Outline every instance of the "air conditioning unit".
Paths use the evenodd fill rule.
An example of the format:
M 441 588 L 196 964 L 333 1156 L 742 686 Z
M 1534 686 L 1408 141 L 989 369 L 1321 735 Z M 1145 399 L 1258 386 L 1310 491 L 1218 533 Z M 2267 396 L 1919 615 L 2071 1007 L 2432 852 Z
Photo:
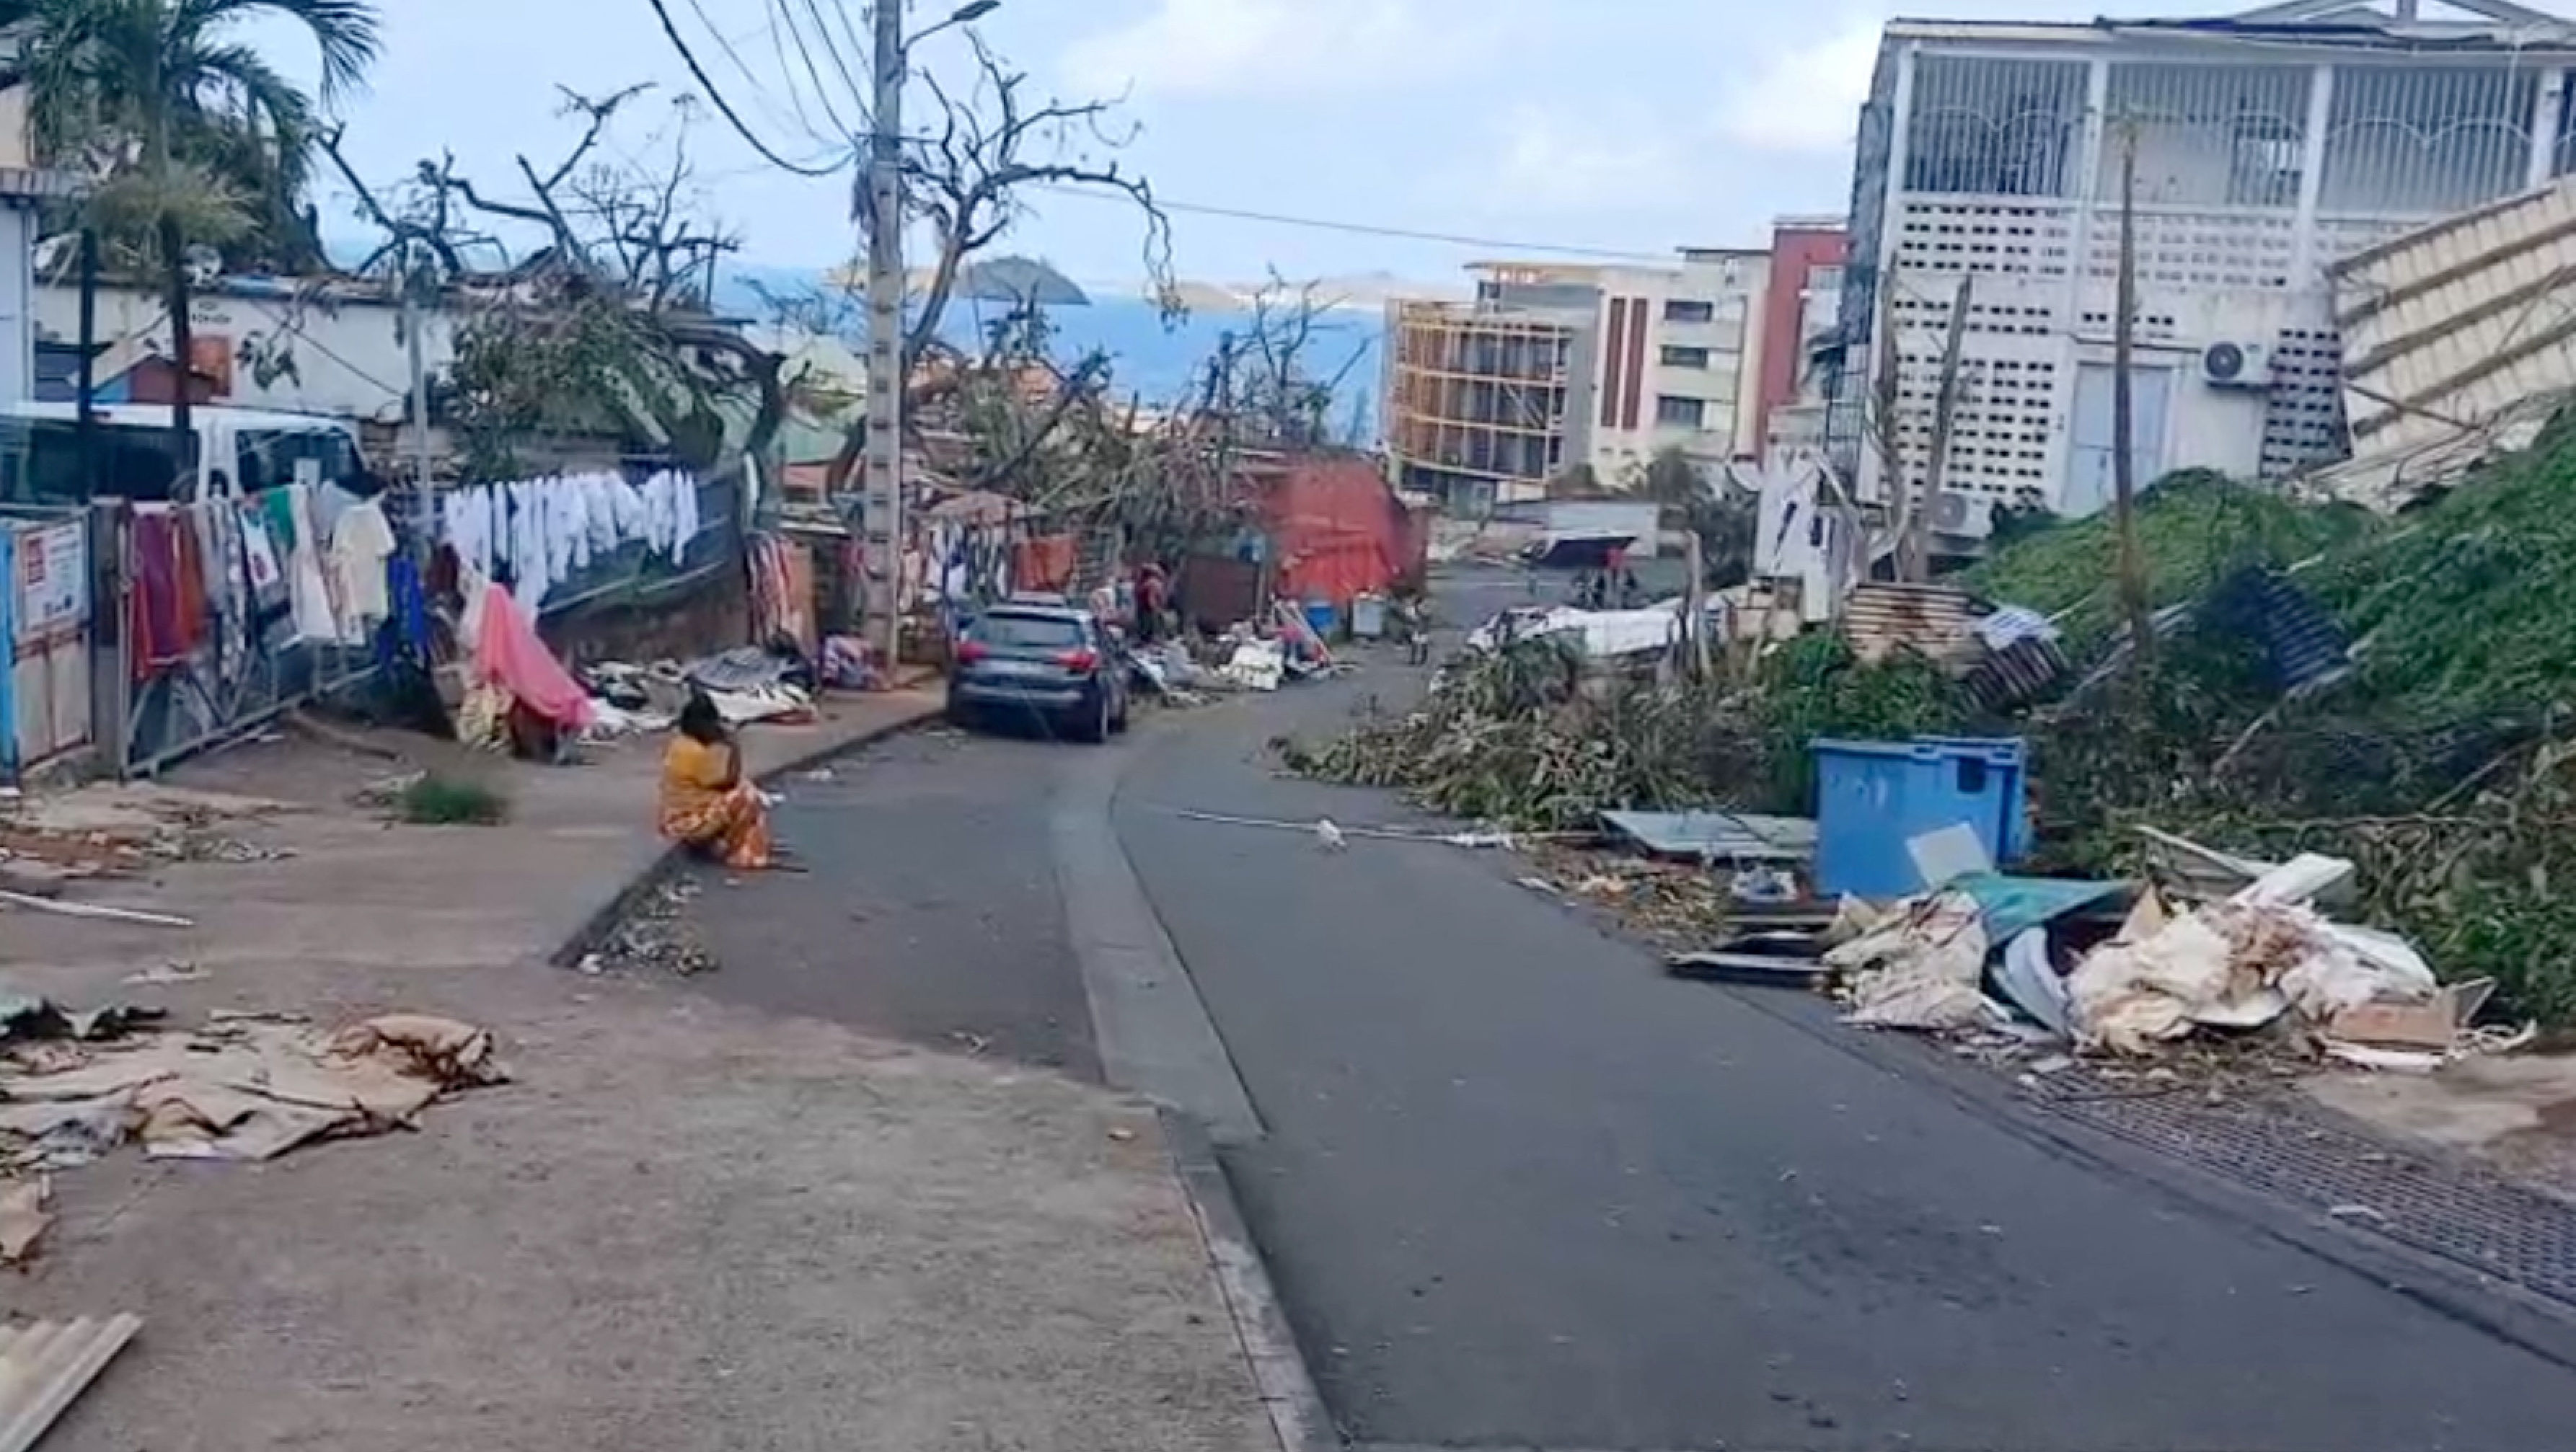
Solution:
M 1991 535 L 1993 500 L 1945 490 L 1934 498 L 1933 525 L 1937 532 L 1957 537 L 1981 539 Z
M 2222 341 L 2208 345 L 2200 356 L 2200 374 L 2203 382 L 2212 387 L 2253 389 L 2268 388 L 2273 382 L 2269 348 L 2261 343 Z

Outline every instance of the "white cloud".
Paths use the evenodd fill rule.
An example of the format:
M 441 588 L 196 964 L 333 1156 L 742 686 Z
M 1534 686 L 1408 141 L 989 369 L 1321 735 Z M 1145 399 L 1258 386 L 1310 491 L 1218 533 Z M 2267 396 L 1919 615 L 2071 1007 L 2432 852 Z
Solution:
M 1824 40 L 1779 51 L 1747 82 L 1732 92 L 1721 112 L 1721 129 L 1729 139 L 1747 146 L 1787 152 L 1838 152 L 1852 142 L 1860 106 L 1865 101 L 1880 42 L 1881 23 L 1874 18 L 1851 25 Z
M 1587 102 L 1578 112 L 1560 112 L 1524 102 L 1503 120 L 1493 199 L 1507 210 L 1561 213 L 1632 213 L 1658 204 L 1689 169 L 1671 125 L 1636 110 Z
M 1417 0 L 1155 0 L 1153 11 L 1133 23 L 1074 42 L 1062 60 L 1066 80 L 1081 93 L 1112 94 L 1132 89 L 1139 98 L 1180 95 L 1292 95 L 1365 87 L 1414 67 L 1427 67 L 1446 51 Z

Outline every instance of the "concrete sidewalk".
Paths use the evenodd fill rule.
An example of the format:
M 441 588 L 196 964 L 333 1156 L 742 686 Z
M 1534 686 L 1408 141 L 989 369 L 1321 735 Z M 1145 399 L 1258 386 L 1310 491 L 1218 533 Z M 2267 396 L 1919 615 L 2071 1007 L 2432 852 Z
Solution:
M 293 804 L 226 833 L 295 851 L 280 861 L 173 863 L 142 877 L 76 884 L 70 896 L 186 914 L 190 930 L 0 913 L 0 959 L 17 985 L 77 1005 L 146 998 L 191 1023 L 215 1008 L 293 1010 L 325 1019 L 398 1007 L 452 1013 L 500 1034 L 518 1082 L 434 1106 L 417 1133 L 310 1146 L 263 1165 L 150 1164 L 130 1150 L 55 1177 L 58 1221 L 28 1273 L 0 1281 L 0 1309 L 15 1317 L 135 1310 L 145 1332 L 54 1428 L 48 1452 L 310 1446 L 353 1452 L 453 1443 L 527 1449 L 889 1448 L 1248 1449 L 1276 1446 L 1149 1107 L 1051 1075 L 899 1048 L 825 1024 L 722 1007 L 672 982 L 581 977 L 544 961 L 660 854 L 649 827 L 659 741 L 634 742 L 570 769 L 473 759 L 514 796 L 514 821 L 501 828 L 391 826 L 344 803 L 395 764 L 300 739 L 238 749 L 181 771 L 176 784 Z M 816 727 L 748 729 L 753 765 L 768 770 L 931 714 L 936 696 L 900 694 L 844 704 Z M 197 982 L 137 989 L 126 976 L 182 960 L 204 971 Z M 437 744 L 383 737 L 428 760 Z

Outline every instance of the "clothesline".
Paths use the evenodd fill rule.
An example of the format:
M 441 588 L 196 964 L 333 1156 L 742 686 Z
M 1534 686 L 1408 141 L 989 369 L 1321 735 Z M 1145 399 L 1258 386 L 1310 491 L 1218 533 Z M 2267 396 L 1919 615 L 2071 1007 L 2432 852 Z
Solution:
M 594 558 L 636 541 L 676 563 L 701 531 L 697 478 L 683 471 L 661 470 L 637 486 L 614 472 L 590 472 L 453 488 L 440 495 L 440 538 L 480 577 L 507 580 L 518 603 L 533 616 L 552 589 L 590 566 Z

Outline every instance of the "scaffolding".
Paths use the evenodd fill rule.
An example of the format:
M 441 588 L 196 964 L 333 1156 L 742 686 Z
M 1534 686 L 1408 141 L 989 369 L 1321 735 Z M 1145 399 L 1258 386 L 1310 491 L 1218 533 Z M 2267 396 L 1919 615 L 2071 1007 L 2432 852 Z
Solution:
M 1536 496 L 1567 460 L 1571 362 L 1582 326 L 1576 321 L 1441 302 L 1400 302 L 1393 307 L 1386 404 L 1387 439 L 1398 485 L 1436 495 L 1460 512 L 1479 512 L 1495 503 Z

